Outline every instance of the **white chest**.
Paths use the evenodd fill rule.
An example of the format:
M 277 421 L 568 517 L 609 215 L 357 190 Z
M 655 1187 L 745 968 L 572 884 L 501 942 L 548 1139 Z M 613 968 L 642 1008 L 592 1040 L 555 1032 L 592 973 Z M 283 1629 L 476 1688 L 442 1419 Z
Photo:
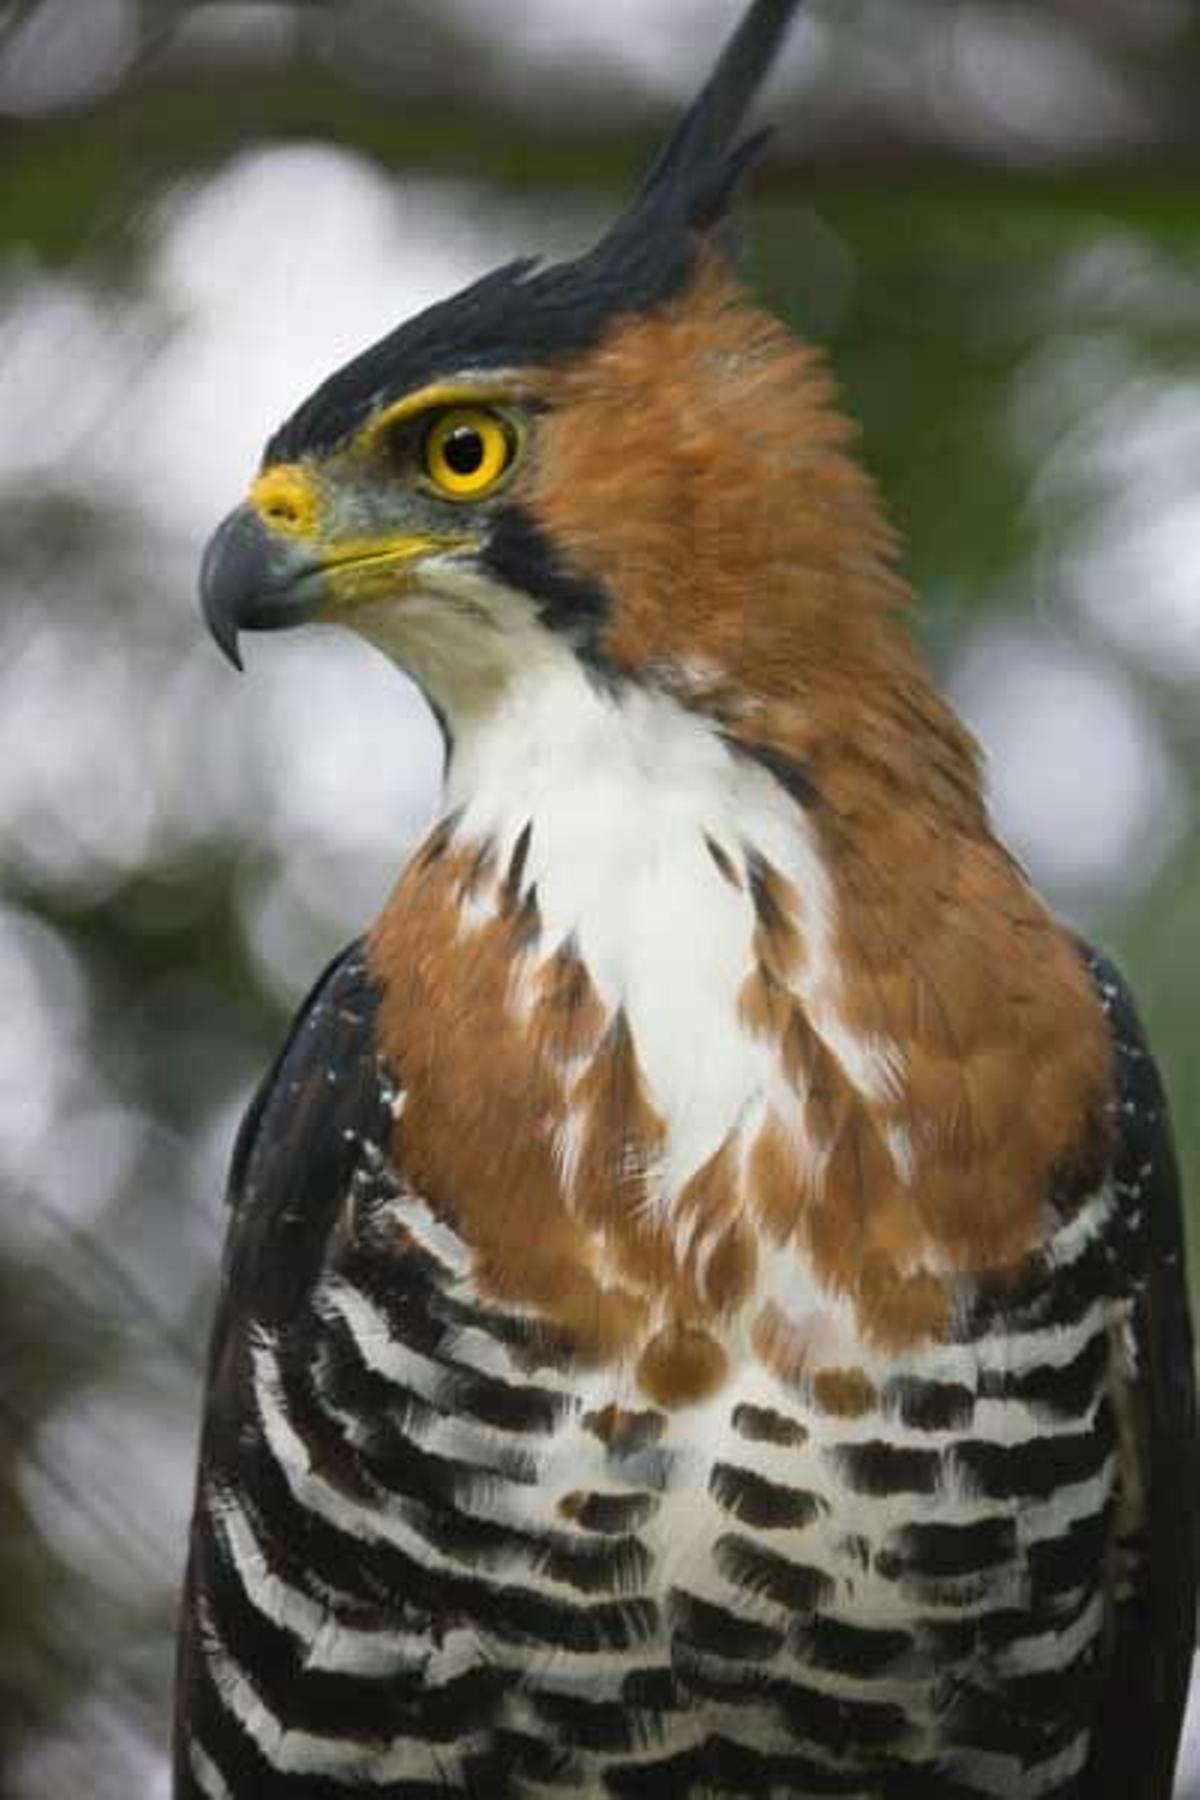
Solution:
M 745 1020 L 745 986 L 757 962 L 761 922 L 751 870 L 762 864 L 788 896 L 790 925 L 804 953 L 791 977 L 811 1020 L 864 1092 L 886 1091 L 895 1074 L 888 1047 L 859 1039 L 842 1024 L 833 938 L 836 906 L 831 882 L 804 811 L 761 767 L 729 746 L 713 726 L 664 696 L 632 691 L 618 700 L 586 683 L 574 661 L 559 681 L 543 679 L 530 699 L 499 718 L 452 775 L 448 803 L 462 806 L 460 829 L 466 838 L 494 844 L 501 869 L 519 856 L 524 889 L 535 892 L 545 948 L 574 947 L 608 1015 L 624 1014 L 650 1098 L 667 1130 L 655 1184 L 664 1207 L 723 1142 L 750 1139 L 772 1106 L 787 1118 L 795 1099 L 782 1091 L 777 1054 Z M 473 917 L 482 921 L 492 901 L 484 894 Z M 518 985 L 512 999 L 518 1010 L 529 994 Z

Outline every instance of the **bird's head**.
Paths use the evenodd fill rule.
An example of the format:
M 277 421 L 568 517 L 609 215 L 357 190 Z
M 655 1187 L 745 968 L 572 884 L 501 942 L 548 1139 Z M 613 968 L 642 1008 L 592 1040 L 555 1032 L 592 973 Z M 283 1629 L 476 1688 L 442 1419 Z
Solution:
M 747 703 L 854 670 L 877 654 L 878 625 L 896 599 L 890 540 L 869 485 L 846 451 L 848 437 L 817 359 L 744 294 L 722 242 L 731 199 L 763 136 L 740 136 L 746 111 L 781 42 L 799 0 L 756 0 L 624 214 L 590 253 L 563 265 L 512 262 L 404 324 L 328 378 L 273 436 L 247 500 L 220 528 L 206 554 L 201 585 L 209 626 L 235 662 L 239 632 L 316 621 L 344 623 L 378 644 L 414 675 L 452 730 L 490 708 L 516 673 L 570 650 L 600 677 L 663 683 L 691 705 Z

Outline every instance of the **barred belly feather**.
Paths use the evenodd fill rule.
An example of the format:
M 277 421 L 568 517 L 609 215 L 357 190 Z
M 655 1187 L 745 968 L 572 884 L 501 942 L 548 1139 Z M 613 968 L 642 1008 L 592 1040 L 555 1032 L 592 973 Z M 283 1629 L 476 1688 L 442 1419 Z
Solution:
M 1114 1434 L 1105 1396 L 1109 1330 L 1093 1306 L 1025 1330 L 992 1318 L 984 1330 L 892 1366 L 869 1406 L 825 1408 L 750 1361 L 734 1370 L 717 1396 L 673 1411 L 646 1405 L 631 1371 L 571 1369 L 532 1318 L 482 1300 L 420 1198 L 404 1194 L 378 1145 L 362 1140 L 354 1178 L 354 1223 L 301 1314 L 285 1328 L 263 1328 L 248 1347 L 249 1397 L 236 1475 L 215 1458 L 202 1497 L 199 1567 L 211 1712 L 192 1752 L 198 1793 L 270 1793 L 272 1773 L 321 1779 L 320 1793 L 694 1793 L 1068 1795 L 1084 1763 L 1103 1616 L 1099 1582 L 1113 1491 Z

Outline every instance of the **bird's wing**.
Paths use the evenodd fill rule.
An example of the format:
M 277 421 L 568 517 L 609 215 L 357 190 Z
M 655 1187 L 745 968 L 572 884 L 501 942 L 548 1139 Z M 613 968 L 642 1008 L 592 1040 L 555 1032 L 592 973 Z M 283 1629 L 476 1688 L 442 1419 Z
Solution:
M 243 1301 L 262 1325 L 284 1326 L 300 1300 L 311 1288 L 367 1141 L 386 1151 L 391 1135 L 387 1092 L 375 1040 L 376 990 L 368 969 L 364 943 L 355 941 L 326 968 L 297 1013 L 283 1047 L 262 1082 L 239 1129 L 231 1164 L 228 1199 L 232 1211 L 223 1272 L 222 1315 Z
M 339 1232 L 345 1230 L 375 1152 L 386 1154 L 393 1122 L 392 1097 L 377 1054 L 374 1025 L 377 998 L 362 942 L 354 943 L 328 966 L 297 1014 L 285 1044 L 250 1105 L 235 1144 L 228 1193 L 231 1212 L 210 1355 L 197 1489 L 179 1644 L 176 1716 L 177 1795 L 199 1794 L 192 1758 L 196 1738 L 219 1742 L 227 1731 L 198 1645 L 225 1597 L 236 1589 L 213 1533 L 213 1508 L 204 1497 L 237 1487 L 260 1452 L 251 1371 L 254 1348 L 268 1334 L 287 1347 L 296 1367 L 306 1364 L 313 1316 L 306 1303 L 317 1285 Z M 398 1281 L 403 1279 L 402 1258 L 396 1259 Z
M 1169 1800 L 1191 1668 L 1196 1619 L 1200 1492 L 1192 1334 L 1187 1300 L 1181 1191 L 1163 1088 L 1129 991 L 1116 967 L 1095 951 L 1085 948 L 1085 957 L 1108 1021 L 1114 1050 L 1118 1114 L 1114 1180 L 1119 1213 L 1114 1286 L 1122 1297 L 1113 1378 L 1121 1462 L 1119 1500 L 1113 1533 L 1110 1574 L 1111 1625 L 1103 1706 L 1084 1790 L 1091 1800 Z

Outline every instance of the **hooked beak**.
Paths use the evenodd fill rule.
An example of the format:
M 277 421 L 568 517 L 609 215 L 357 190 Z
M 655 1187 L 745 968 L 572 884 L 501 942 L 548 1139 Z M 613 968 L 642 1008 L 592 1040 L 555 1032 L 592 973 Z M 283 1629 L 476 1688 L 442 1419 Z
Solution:
M 278 630 L 313 619 L 326 592 L 323 565 L 299 544 L 269 529 L 253 506 L 244 503 L 222 522 L 207 546 L 201 566 L 200 595 L 205 618 L 216 643 L 235 668 L 242 669 L 237 637 L 243 629 Z

